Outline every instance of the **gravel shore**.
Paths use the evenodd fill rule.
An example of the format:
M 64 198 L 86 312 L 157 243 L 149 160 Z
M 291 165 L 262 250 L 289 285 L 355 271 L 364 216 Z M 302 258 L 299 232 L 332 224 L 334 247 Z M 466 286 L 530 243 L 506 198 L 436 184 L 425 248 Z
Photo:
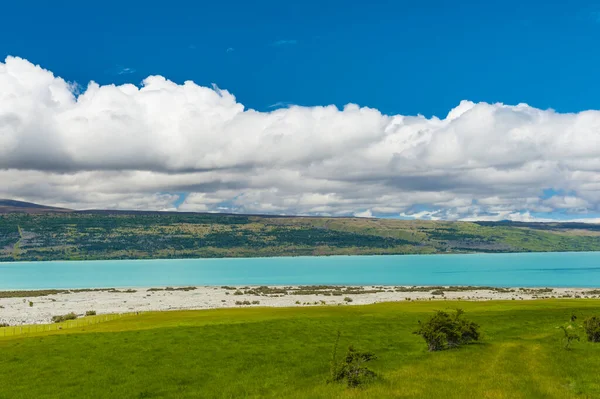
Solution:
M 491 300 L 528 300 L 550 298 L 600 298 L 600 290 L 591 288 L 503 288 L 481 287 L 416 287 L 394 286 L 335 286 L 241 287 L 204 287 L 174 287 L 91 290 L 63 290 L 52 293 L 40 291 L 16 292 L 0 291 L 0 324 L 5 323 L 12 325 L 50 323 L 52 316 L 73 312 L 79 315 L 84 315 L 86 311 L 95 310 L 97 314 L 124 313 L 140 311 L 158 311 L 192 309 L 205 309 L 260 306 L 279 307 L 327 305 L 352 305 L 411 300 L 449 300 L 456 299 L 480 301 Z

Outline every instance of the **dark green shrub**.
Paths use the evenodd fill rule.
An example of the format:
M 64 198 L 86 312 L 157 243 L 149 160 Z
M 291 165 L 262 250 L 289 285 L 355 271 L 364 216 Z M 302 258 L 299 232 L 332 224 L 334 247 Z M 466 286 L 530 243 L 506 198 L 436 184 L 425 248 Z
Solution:
M 234 293 L 234 295 L 243 295 L 244 293 L 242 291 L 238 290 L 237 289 Z
M 348 386 L 349 387 L 356 387 L 366 382 L 371 380 L 375 377 L 375 373 L 371 370 L 367 368 L 364 364 L 377 358 L 372 352 L 363 352 L 357 351 L 352 345 L 348 349 L 345 360 L 345 370 Z
M 94 316 L 96 315 L 96 311 L 94 310 L 88 310 L 90 311 L 86 311 L 85 315 L 88 316 Z
M 257 305 L 261 303 L 259 302 L 261 301 L 256 300 L 252 301 L 253 306 L 254 305 Z
M 361 352 L 357 350 L 352 346 L 349 346 L 345 358 L 340 361 L 337 360 L 337 351 L 341 334 L 338 331 L 332 353 L 332 358 L 330 364 L 330 376 L 327 382 L 337 382 L 346 381 L 348 387 L 353 388 L 372 380 L 376 375 L 374 372 L 366 367 L 364 364 L 377 358 L 372 352 Z
M 458 329 L 459 335 L 459 339 L 454 345 L 467 344 L 474 341 L 478 341 L 480 336 L 479 329 L 479 325 L 462 317 L 465 312 L 461 309 L 457 309 L 455 315 L 454 321 Z M 451 344 L 451 342 L 448 343 Z
M 58 323 L 63 322 L 69 320 L 73 320 L 77 319 L 78 316 L 73 312 L 63 315 L 52 316 L 52 320 L 54 323 Z
M 345 296 L 344 301 L 349 303 L 354 301 L 351 299 L 353 298 L 347 297 L 346 297 Z
M 7 323 L 0 323 L 0 328 L 3 327 L 8 327 L 11 326 Z
M 33 302 L 31 301 L 29 301 L 29 307 L 33 307 Z
M 600 342 L 600 317 L 594 316 L 586 319 L 583 324 L 583 327 L 587 336 L 588 341 L 596 343 L 596 342 Z
M 437 351 L 458 346 L 464 344 L 479 340 L 480 335 L 479 330 L 479 325 L 462 317 L 465 312 L 461 309 L 457 309 L 453 315 L 443 311 L 438 311 L 425 323 L 419 321 L 419 329 L 413 333 L 419 335 L 426 341 L 429 351 Z

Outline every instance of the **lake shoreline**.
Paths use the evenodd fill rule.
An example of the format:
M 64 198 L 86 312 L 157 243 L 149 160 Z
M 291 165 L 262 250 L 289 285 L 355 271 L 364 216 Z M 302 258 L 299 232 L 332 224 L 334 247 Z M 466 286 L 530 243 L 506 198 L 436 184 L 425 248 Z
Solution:
M 562 298 L 600 298 L 600 288 L 556 288 L 552 287 L 534 288 L 475 287 L 465 286 L 395 286 L 375 285 L 363 286 L 353 285 L 339 286 L 335 285 L 313 286 L 238 286 L 205 286 L 89 289 L 65 290 L 0 291 L 0 324 L 18 325 L 50 323 L 53 316 L 62 315 L 73 312 L 82 317 L 88 311 L 94 311 L 99 314 L 129 313 L 133 312 L 255 307 L 334 306 L 364 305 L 383 302 L 463 300 L 474 301 L 505 300 L 528 300 Z
M 204 257 L 158 257 L 136 258 L 98 258 L 66 259 L 30 260 L 12 260 L 0 259 L 0 265 L 39 264 L 64 263 L 77 263 L 84 262 L 88 263 L 95 262 L 100 263 L 109 261 L 112 262 L 147 262 L 154 261 L 158 262 L 173 261 L 191 261 L 214 260 L 247 260 L 300 259 L 331 258 L 374 257 L 429 257 L 452 256 L 467 256 L 514 255 L 556 254 L 560 255 L 579 254 L 600 254 L 600 250 L 584 250 L 580 251 L 574 250 L 569 251 L 559 250 L 554 251 L 509 251 L 487 252 L 483 251 L 463 252 L 443 252 L 421 253 L 373 253 L 339 254 L 297 255 L 292 254 L 265 256 L 267 255 L 247 256 L 226 256 Z

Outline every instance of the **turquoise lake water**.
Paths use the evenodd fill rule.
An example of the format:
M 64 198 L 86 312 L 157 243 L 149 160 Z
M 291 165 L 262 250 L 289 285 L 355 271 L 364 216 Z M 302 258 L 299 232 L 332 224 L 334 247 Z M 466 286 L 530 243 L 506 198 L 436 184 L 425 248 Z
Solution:
M 0 263 L 0 290 L 20 289 L 136 287 L 206 285 L 304 285 L 327 284 L 362 285 L 472 285 L 527 287 L 551 286 L 556 287 L 600 287 L 600 252 L 570 253 L 473 254 L 463 255 L 347 256 L 223 259 L 145 260 L 101 261 L 69 261 Z

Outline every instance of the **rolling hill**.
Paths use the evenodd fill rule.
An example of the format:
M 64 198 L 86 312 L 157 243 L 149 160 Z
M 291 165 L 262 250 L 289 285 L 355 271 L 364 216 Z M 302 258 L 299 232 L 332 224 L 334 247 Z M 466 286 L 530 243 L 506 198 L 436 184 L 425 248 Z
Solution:
M 60 212 L 72 212 L 72 210 L 64 208 L 52 207 L 28 202 L 5 199 L 0 199 L 0 214 L 11 213 L 37 213 Z
M 295 217 L 198 213 L 119 211 L 104 210 L 76 211 L 2 199 L 0 208 L 0 261 L 102 259 L 287 256 L 461 253 L 494 252 L 589 251 L 600 250 L 600 225 L 577 223 L 456 222 L 340 217 Z

